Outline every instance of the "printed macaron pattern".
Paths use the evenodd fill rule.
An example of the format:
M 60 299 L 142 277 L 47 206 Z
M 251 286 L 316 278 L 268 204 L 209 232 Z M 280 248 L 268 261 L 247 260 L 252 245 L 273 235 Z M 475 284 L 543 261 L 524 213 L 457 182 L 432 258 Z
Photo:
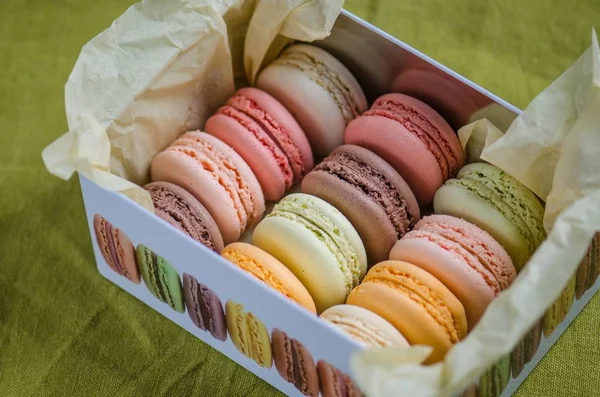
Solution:
M 576 280 L 576 275 L 574 275 L 563 290 L 561 294 L 551 307 L 546 312 L 543 318 L 543 333 L 548 338 L 565 319 L 571 308 L 575 298 Z
M 246 243 L 233 243 L 226 247 L 222 252 L 222 256 L 229 261 L 255 277 L 286 297 L 298 303 L 312 313 L 316 313 L 316 309 L 314 301 L 309 293 L 297 277 L 277 259 L 261 249 Z
M 293 194 L 287 196 L 276 205 L 273 210 L 255 229 L 252 238 L 254 245 L 269 253 L 285 265 L 302 282 L 313 298 L 318 313 L 334 305 L 343 303 L 350 292 L 363 278 L 367 268 L 366 253 L 360 237 L 350 222 L 334 207 L 319 198 L 304 194 Z
M 322 320 L 333 325 L 358 342 L 369 348 L 380 347 L 389 347 L 393 348 L 402 347 L 407 347 L 408 343 L 404 337 L 395 327 L 382 317 L 362 307 L 344 304 L 331 307 L 322 313 L 320 317 Z
M 180 277 L 173 265 L 146 246 L 139 244 L 136 249 L 137 259 L 144 282 L 150 293 L 176 311 L 183 313 L 185 310 L 182 287 Z
M 319 379 L 320 390 L 323 397 L 362 397 L 363 394 L 350 377 L 349 375 L 344 373 L 329 363 L 324 360 L 319 360 L 317 364 L 317 368 Z
M 120 275 L 125 277 L 134 283 L 139 284 L 141 280 L 135 256 L 135 249 L 129 238 L 119 229 L 115 227 L 103 217 L 97 213 L 93 219 L 93 225 L 99 250 L 108 266 L 114 271 Z
M 576 298 L 580 299 L 586 291 L 593 287 L 600 276 L 600 233 L 597 233 L 594 237 L 586 254 L 582 260 L 576 274 Z
M 272 368 L 273 355 L 268 331 L 260 319 L 250 312 L 246 312 L 242 304 L 237 303 L 233 301 L 227 301 L 226 306 L 226 313 L 227 327 L 232 341 L 237 350 L 245 356 L 251 359 L 261 366 L 267 368 Z
M 152 161 L 151 170 L 152 181 L 170 182 L 185 189 L 201 202 L 218 225 L 225 244 L 236 242 L 245 230 L 259 221 L 265 210 L 264 197 L 259 183 L 249 166 L 231 147 L 209 134 L 193 131 L 183 135 L 164 151 L 158 154 Z
M 398 239 L 411 230 L 420 217 L 420 210 L 416 199 L 412 191 L 401 176 L 385 161 L 369 150 L 353 145 L 345 145 L 337 148 L 303 179 L 302 192 L 316 196 L 328 202 L 341 211 L 350 221 L 356 229 L 365 245 L 369 263 L 377 263 L 388 259 L 389 252 Z
M 215 136 L 233 148 L 244 159 L 254 172 L 263 190 L 266 199 L 270 201 L 278 200 L 313 167 L 313 157 L 309 142 L 302 129 L 291 114 L 274 98 L 265 92 L 255 88 L 242 88 L 206 122 L 205 131 Z
M 345 143 L 364 147 L 372 151 L 389 163 L 406 181 L 422 206 L 430 204 L 437 189 L 449 178 L 453 177 L 465 163 L 465 156 L 456 134 L 447 122 L 434 110 L 423 102 L 403 94 L 387 94 L 377 99 L 369 110 L 349 124 L 345 133 Z
M 359 84 L 351 73 L 340 61 L 324 50 L 315 46 L 306 44 L 298 44 L 288 48 L 273 62 L 264 69 L 258 77 L 256 87 L 269 93 L 285 106 L 295 117 L 306 133 L 313 150 L 319 157 L 325 156 L 342 143 L 345 129 L 349 122 L 367 110 L 367 101 Z
M 215 338 L 224 342 L 227 338 L 227 327 L 223 305 L 216 293 L 189 274 L 184 273 L 183 278 L 183 284 L 184 298 L 188 314 L 193 323 L 200 329 L 208 332 Z
M 467 335 L 467 322 L 464 308 L 458 299 L 441 282 L 428 272 L 410 263 L 399 261 L 387 261 L 378 264 L 369 270 L 363 282 L 351 292 L 347 300 L 348 304 L 359 306 L 372 311 L 385 319 L 398 329 L 411 345 L 418 344 L 433 347 L 433 352 L 425 363 L 431 364 L 442 360 L 451 347 Z
M 485 372 L 480 379 L 477 392 L 477 397 L 500 397 L 510 379 L 511 367 L 511 363 L 510 356 L 505 356 L 497 363 Z
M 493 165 L 482 163 L 468 164 L 460 170 L 456 178 L 448 180 L 437 192 L 434 199 L 434 209 L 437 214 L 444 214 L 462 218 L 478 226 L 489 233 L 504 247 L 511 257 L 518 272 L 546 237 L 543 225 L 544 208 L 534 194 L 514 178 Z
M 390 259 L 409 262 L 426 270 L 444 283 L 461 302 L 465 309 L 469 329 L 473 329 L 484 313 L 488 305 L 504 290 L 508 288 L 516 276 L 516 270 L 510 257 L 503 247 L 486 232 L 465 220 L 445 215 L 431 215 L 420 220 L 412 231 L 407 234 L 395 244 L 390 254 Z
M 286 333 L 278 329 L 274 329 L 272 333 L 272 343 L 274 359 L 276 368 L 281 377 L 286 381 L 294 385 L 302 394 L 313 397 L 319 396 L 319 379 L 317 369 L 313 358 L 311 354 L 303 344 L 297 340 L 289 337 Z
M 511 367 L 512 377 L 516 378 L 519 376 L 526 364 L 530 362 L 536 353 L 539 347 L 542 338 L 543 322 L 541 319 L 534 326 L 517 345 L 511 354 Z
M 167 182 L 155 182 L 149 184 L 144 187 L 150 194 L 154 207 L 156 215 L 210 249 L 219 252 L 224 248 L 223 239 L 216 223 L 208 211 L 195 197 L 185 190 L 178 186 Z

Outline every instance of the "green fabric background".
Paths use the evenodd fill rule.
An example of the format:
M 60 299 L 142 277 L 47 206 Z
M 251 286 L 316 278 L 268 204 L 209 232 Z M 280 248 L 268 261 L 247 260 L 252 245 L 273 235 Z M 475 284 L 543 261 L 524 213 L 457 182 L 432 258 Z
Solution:
M 133 0 L 0 0 L 0 322 L 0 396 L 149 395 L 265 396 L 278 394 L 275 390 L 105 280 L 96 271 L 77 179 L 65 183 L 45 173 L 40 156 L 41 149 L 66 130 L 62 88 L 82 46 L 128 7 Z M 580 55 L 590 42 L 591 26 L 600 21 L 599 0 L 577 0 L 576 7 L 563 0 L 370 0 L 348 0 L 345 7 L 518 106 L 523 107 Z M 596 297 L 519 390 L 517 396 L 599 395 L 600 384 L 598 377 L 600 350 L 600 298 Z

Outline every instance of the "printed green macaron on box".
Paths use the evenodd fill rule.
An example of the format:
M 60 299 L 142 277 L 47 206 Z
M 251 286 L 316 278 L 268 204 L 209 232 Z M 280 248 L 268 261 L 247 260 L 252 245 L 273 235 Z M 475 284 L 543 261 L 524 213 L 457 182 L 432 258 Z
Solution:
M 567 283 L 556 275 L 556 294 L 544 292 L 550 307 L 535 318 L 519 312 L 517 297 L 545 254 L 544 204 L 539 189 L 524 184 L 524 177 L 487 163 L 486 149 L 519 121 L 520 110 L 341 8 L 337 1 L 292 7 L 284 17 L 260 2 L 250 13 L 242 1 L 220 2 L 185 0 L 173 7 L 147 0 L 129 9 L 111 28 L 120 30 L 122 53 L 84 51 L 67 86 L 70 132 L 54 145 L 54 154 L 70 146 L 68 162 L 44 154 L 47 167 L 62 178 L 78 170 L 98 270 L 103 276 L 218 351 L 288 395 L 330 396 L 393 395 L 391 384 L 430 383 L 411 386 L 415 396 L 432 386 L 441 393 L 446 384 L 433 385 L 431 374 L 447 371 L 448 388 L 456 395 L 511 396 L 600 287 L 600 237 L 576 243 L 589 247 Z M 81 67 L 93 62 L 134 77 L 134 88 L 113 80 L 111 94 L 87 104 L 86 89 L 69 95 L 76 81 L 99 87 L 108 70 Z M 130 52 L 150 26 L 175 40 L 170 44 L 153 42 L 143 53 Z M 92 48 L 115 37 L 110 29 L 88 44 Z M 556 213 L 556 223 L 583 236 L 575 227 Z M 505 313 L 507 322 L 492 328 L 490 319 Z M 468 344 L 487 339 L 479 351 Z M 512 323 L 527 321 L 527 333 Z M 188 29 L 169 30 L 171 25 L 186 24 Z M 462 352 L 477 359 L 460 362 Z M 547 240 L 561 240 L 550 230 Z M 398 367 L 398 377 L 385 370 Z

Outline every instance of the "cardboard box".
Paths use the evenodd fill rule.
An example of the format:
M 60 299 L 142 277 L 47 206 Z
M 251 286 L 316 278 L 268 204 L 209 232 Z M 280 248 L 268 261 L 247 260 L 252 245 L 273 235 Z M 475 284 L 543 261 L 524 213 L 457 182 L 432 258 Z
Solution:
M 311 354 L 315 365 L 319 361 L 324 360 L 345 374 L 350 374 L 349 359 L 352 353 L 361 349 L 360 345 L 333 327 L 313 316 L 296 304 L 277 293 L 186 235 L 123 196 L 103 189 L 81 176 L 81 186 L 98 269 L 103 276 L 217 350 L 288 395 L 301 395 L 297 388 L 280 376 L 274 362 L 262 366 L 236 349 L 229 334 L 224 342 L 195 326 L 188 314 L 175 311 L 152 295 L 143 283 L 137 285 L 111 270 L 103 258 L 95 236 L 93 221 L 95 215 L 99 214 L 128 236 L 135 246 L 143 244 L 168 261 L 176 268 L 181 280 L 186 272 L 212 290 L 219 298 L 224 309 L 228 301 L 241 304 L 246 312 L 263 324 L 271 338 L 274 329 L 279 329 L 298 342 L 294 345 L 296 350 L 304 348 Z M 472 120 L 486 117 L 501 128 L 506 128 L 519 112 L 516 108 L 449 70 L 407 45 L 347 12 L 343 12 L 337 21 L 330 37 L 316 44 L 326 48 L 350 68 L 361 84 L 370 100 L 382 94 L 398 90 L 418 97 L 438 110 L 456 129 Z M 600 287 L 598 281 L 592 286 L 588 279 L 587 292 L 575 300 L 561 325 L 545 338 L 541 325 L 526 339 L 526 352 L 521 358 L 531 361 L 518 371 L 518 356 L 513 357 L 512 375 L 504 373 L 500 377 L 508 381 L 503 396 L 511 395 L 555 342 Z M 262 349 L 271 349 L 270 345 L 264 344 Z M 595 254 L 591 259 L 597 267 Z

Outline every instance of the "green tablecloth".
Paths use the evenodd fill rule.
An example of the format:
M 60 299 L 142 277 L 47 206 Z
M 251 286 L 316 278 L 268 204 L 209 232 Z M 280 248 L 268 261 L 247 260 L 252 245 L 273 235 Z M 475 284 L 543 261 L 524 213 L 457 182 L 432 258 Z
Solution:
M 77 179 L 65 183 L 45 173 L 40 156 L 42 148 L 66 130 L 63 101 L 63 86 L 82 46 L 130 5 L 133 0 L 0 0 L 0 261 L 0 396 L 92 395 L 165 396 L 188 395 L 227 396 L 261 396 L 278 394 L 274 389 L 105 280 L 96 271 Z M 599 0 L 578 0 L 572 4 L 562 0 L 370 0 L 347 0 L 347 8 L 520 107 L 523 106 L 562 72 L 589 44 L 592 24 L 600 22 Z M 600 350 L 600 298 L 596 297 L 519 390 L 517 396 L 599 395 L 598 375 Z

